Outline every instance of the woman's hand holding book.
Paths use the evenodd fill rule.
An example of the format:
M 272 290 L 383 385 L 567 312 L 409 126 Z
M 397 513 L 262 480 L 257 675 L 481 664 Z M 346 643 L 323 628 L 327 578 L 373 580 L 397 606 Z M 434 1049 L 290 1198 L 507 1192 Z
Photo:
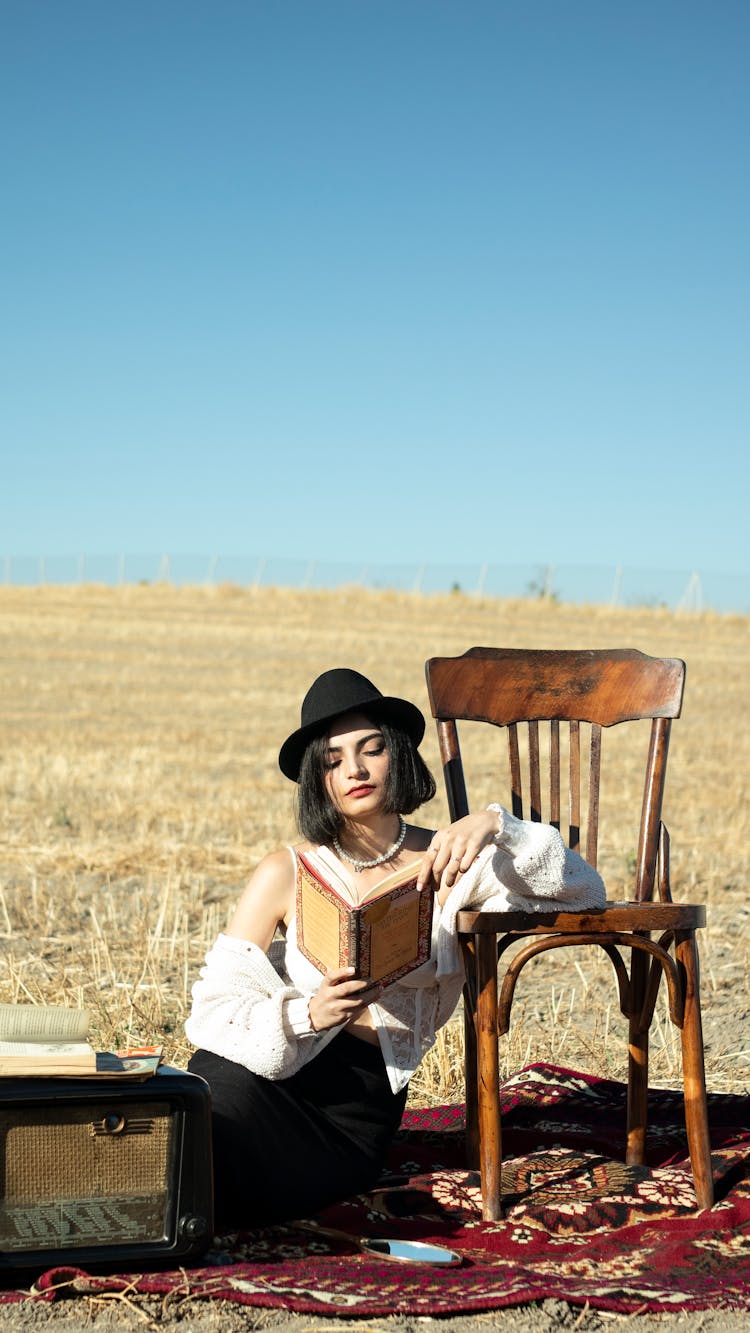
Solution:
M 330 970 L 324 975 L 320 986 L 310 999 L 308 1009 L 312 1030 L 321 1031 L 345 1024 L 362 1012 L 367 1006 L 377 1000 L 382 988 L 368 978 L 354 979 L 354 968 L 348 967 L 342 969 Z

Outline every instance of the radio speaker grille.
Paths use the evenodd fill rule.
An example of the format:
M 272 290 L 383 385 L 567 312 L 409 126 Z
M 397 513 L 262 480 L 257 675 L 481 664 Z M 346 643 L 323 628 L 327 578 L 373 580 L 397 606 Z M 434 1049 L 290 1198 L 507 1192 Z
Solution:
M 62 1113 L 55 1109 L 0 1112 L 0 1177 L 3 1182 L 2 1192 L 4 1203 L 26 1203 L 45 1198 L 78 1197 L 84 1182 L 88 1194 L 107 1196 L 130 1192 L 161 1194 L 166 1190 L 170 1144 L 174 1122 L 170 1108 L 161 1103 L 139 1104 L 136 1116 L 129 1116 L 128 1107 L 94 1108 L 70 1108 Z

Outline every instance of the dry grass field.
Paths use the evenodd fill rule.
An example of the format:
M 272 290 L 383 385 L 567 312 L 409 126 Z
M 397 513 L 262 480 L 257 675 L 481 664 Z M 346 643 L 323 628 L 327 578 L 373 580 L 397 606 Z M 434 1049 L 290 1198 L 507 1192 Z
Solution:
M 653 654 L 685 657 L 688 667 L 685 709 L 673 732 L 665 817 L 671 831 L 674 897 L 706 901 L 710 919 L 702 944 L 708 1083 L 715 1090 L 747 1090 L 750 1083 L 750 938 L 745 884 L 750 838 L 747 779 L 750 774 L 750 621 L 745 618 L 674 614 L 663 610 L 577 607 L 534 601 L 500 602 L 457 595 L 433 597 L 348 589 L 322 593 L 264 588 L 79 587 L 0 588 L 0 806 L 0 1000 L 55 1002 L 91 1008 L 95 1042 L 103 1048 L 163 1040 L 170 1062 L 183 1066 L 189 1054 L 182 1030 L 191 985 L 207 947 L 225 923 L 239 889 L 263 852 L 294 837 L 291 789 L 276 768 L 277 745 L 297 723 L 300 698 L 315 674 L 333 665 L 351 665 L 372 676 L 385 692 L 404 694 L 427 709 L 422 663 L 432 654 L 458 653 L 475 644 L 527 647 L 634 647 Z M 514 1030 L 501 1057 L 506 1070 L 540 1058 L 619 1077 L 624 1069 L 624 1026 L 616 1008 L 610 963 L 592 952 L 577 962 L 559 952 L 528 967 L 519 989 Z M 635 846 L 633 799 L 642 777 L 643 756 L 618 732 L 604 737 L 605 779 L 601 861 L 611 896 L 626 894 Z M 451 1027 L 414 1082 L 412 1095 L 423 1099 L 461 1097 L 459 1024 Z M 679 1048 L 667 1022 L 659 1020 L 651 1076 L 662 1085 L 679 1083 Z M 473 805 L 500 798 L 486 743 L 470 742 L 468 758 L 477 775 Z M 416 817 L 430 826 L 446 819 L 441 795 Z M 429 721 L 424 756 L 438 770 L 434 731 Z

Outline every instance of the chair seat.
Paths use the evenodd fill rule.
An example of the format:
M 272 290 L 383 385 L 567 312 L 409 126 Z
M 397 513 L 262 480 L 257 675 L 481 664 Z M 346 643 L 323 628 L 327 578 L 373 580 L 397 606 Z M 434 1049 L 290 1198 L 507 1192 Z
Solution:
M 461 910 L 457 915 L 457 930 L 460 935 L 520 933 L 524 935 L 533 934 L 547 934 L 551 931 L 566 934 L 648 931 L 693 930 L 704 926 L 706 919 L 705 907 L 701 904 L 689 904 L 650 902 L 644 903 L 611 900 L 602 910 L 581 912 L 559 911 L 544 912 L 534 911 L 513 911 Z

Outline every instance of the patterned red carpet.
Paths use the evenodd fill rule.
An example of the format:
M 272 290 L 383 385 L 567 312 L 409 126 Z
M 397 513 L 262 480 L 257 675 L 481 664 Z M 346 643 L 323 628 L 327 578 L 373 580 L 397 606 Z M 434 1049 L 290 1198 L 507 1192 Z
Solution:
M 689 1164 L 686 1160 L 680 1093 L 652 1092 L 648 1167 L 627 1167 L 619 1160 L 624 1139 L 625 1089 L 619 1084 L 547 1066 L 533 1066 L 516 1075 L 504 1086 L 505 1218 L 499 1223 L 482 1223 L 477 1174 L 463 1168 L 463 1120 L 460 1106 L 408 1112 L 382 1190 L 327 1211 L 318 1221 L 357 1236 L 408 1238 L 451 1247 L 463 1257 L 460 1267 L 435 1268 L 371 1258 L 345 1243 L 291 1227 L 220 1239 L 200 1270 L 100 1278 L 60 1268 L 46 1273 L 36 1285 L 42 1299 L 52 1299 L 60 1282 L 68 1293 L 123 1289 L 157 1293 L 176 1292 L 312 1313 L 358 1315 L 471 1313 L 552 1298 L 622 1313 L 711 1309 L 750 1310 L 750 1098 L 716 1095 L 709 1100 L 717 1202 L 712 1211 L 696 1214 Z M 18 1293 L 6 1291 L 0 1301 L 19 1299 Z

